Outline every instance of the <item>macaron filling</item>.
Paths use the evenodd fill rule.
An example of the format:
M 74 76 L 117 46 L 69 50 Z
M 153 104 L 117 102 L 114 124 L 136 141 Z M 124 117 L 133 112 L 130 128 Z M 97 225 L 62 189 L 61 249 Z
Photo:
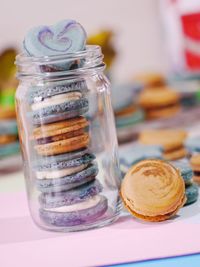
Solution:
M 82 164 L 82 165 L 74 167 L 64 169 L 60 170 L 48 171 L 44 171 L 36 172 L 36 178 L 39 179 L 53 179 L 65 177 L 65 176 L 73 174 L 83 170 L 84 169 L 89 165 L 87 164 Z
M 62 94 L 51 96 L 42 100 L 43 101 L 37 102 L 31 105 L 32 110 L 34 111 L 45 108 L 56 105 L 59 105 L 64 103 L 67 102 L 79 100 L 82 96 L 83 95 L 79 92 L 71 92 L 63 94 Z
M 82 202 L 70 205 L 64 206 L 53 208 L 45 208 L 46 211 L 57 212 L 62 212 L 64 213 L 69 212 L 78 211 L 91 208 L 95 206 L 100 202 L 101 198 L 99 195 L 96 195 Z

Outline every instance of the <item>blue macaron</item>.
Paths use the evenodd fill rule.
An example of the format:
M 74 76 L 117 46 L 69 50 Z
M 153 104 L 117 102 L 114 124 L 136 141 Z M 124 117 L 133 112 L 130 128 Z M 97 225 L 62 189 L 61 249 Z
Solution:
M 74 174 L 65 176 L 66 177 L 51 179 L 36 179 L 36 184 L 39 191 L 46 193 L 57 192 L 69 190 L 77 187 L 93 180 L 94 180 L 98 173 L 98 169 L 97 164 L 93 163 L 91 163 L 83 170 Z
M 86 39 L 87 38 L 86 33 L 83 27 L 77 22 L 73 20 L 64 20 L 54 25 L 48 26 L 39 26 L 31 29 L 26 35 L 24 39 L 24 49 L 28 55 L 38 57 L 63 55 L 70 53 L 75 53 L 81 51 L 85 49 Z
M 116 124 L 116 127 L 120 129 L 120 128 L 129 127 L 134 125 L 138 123 L 143 121 L 145 116 L 144 111 L 139 108 L 138 107 L 135 111 L 130 114 L 129 114 L 125 116 L 117 116 L 115 120 Z
M 93 204 L 94 205 L 83 209 L 65 212 L 61 212 L 51 211 L 44 209 L 41 208 L 39 212 L 41 218 L 45 223 L 49 225 L 53 225 L 59 227 L 67 227 L 79 225 L 87 225 L 93 223 L 100 217 L 104 215 L 108 208 L 108 203 L 107 199 L 103 196 L 99 196 L 99 198 L 98 202 Z
M 188 205 L 193 203 L 197 201 L 199 193 L 198 188 L 198 186 L 194 184 L 189 184 L 191 185 L 186 186 L 186 197 L 187 199 L 185 205 Z
M 92 162 L 95 158 L 95 157 L 93 154 L 89 153 L 83 153 L 88 150 L 86 149 L 84 149 L 74 152 L 62 154 L 54 156 L 46 157 L 42 157 L 37 160 L 38 161 L 34 163 L 34 169 L 38 171 L 43 171 L 60 170 L 62 169 L 75 167 L 79 166 L 83 164 L 88 164 Z
M 200 152 L 200 136 L 195 136 L 197 137 L 191 137 L 187 138 L 185 142 L 185 146 L 190 153 L 196 152 Z
M 103 190 L 102 186 L 98 180 L 94 180 L 71 190 L 58 192 L 48 193 L 44 193 L 40 194 L 39 199 L 40 204 L 42 208 L 52 208 L 64 206 L 72 205 L 86 200 L 98 194 Z
M 89 108 L 88 102 L 87 98 L 83 97 L 82 99 L 71 101 L 67 101 L 61 104 L 58 104 L 44 108 L 34 111 L 31 112 L 31 116 L 33 120 L 33 124 L 36 125 L 47 124 L 49 123 L 61 121 L 67 119 L 74 118 L 83 114 L 87 112 Z
M 85 93 L 88 92 L 86 81 L 83 79 L 76 81 L 70 81 L 66 80 L 58 82 L 51 82 L 51 84 L 49 85 L 45 84 L 44 86 L 33 86 L 29 88 L 28 98 L 29 104 L 33 104 L 34 102 L 38 102 L 49 97 L 50 97 L 61 94 L 65 94 L 65 93 L 77 91 Z
M 171 164 L 175 166 L 180 171 L 182 178 L 183 178 L 186 185 L 189 184 L 190 184 L 191 180 L 193 176 L 193 172 L 188 160 L 186 159 L 183 159 L 179 160 L 171 162 Z
M 149 159 L 161 159 L 163 158 L 162 154 L 163 150 L 161 146 L 155 145 L 149 145 L 135 144 L 133 145 L 128 147 L 120 150 L 120 168 L 122 172 L 122 174 L 125 174 L 131 166 L 142 160 Z

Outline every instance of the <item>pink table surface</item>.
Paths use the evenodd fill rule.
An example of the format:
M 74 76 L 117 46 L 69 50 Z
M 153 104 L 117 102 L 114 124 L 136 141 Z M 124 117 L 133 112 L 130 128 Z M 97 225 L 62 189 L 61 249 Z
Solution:
M 41 230 L 36 227 L 29 216 L 29 212 L 27 206 L 26 195 L 22 192 L 17 193 L 4 193 L 0 195 L 0 266 L 4 267 L 13 266 L 27 267 L 44 266 L 53 267 L 57 266 L 61 267 L 71 266 L 94 266 L 135 261 L 187 254 L 200 252 L 200 203 L 194 204 L 192 208 L 187 207 L 181 210 L 181 216 L 169 221 L 162 223 L 147 223 L 136 220 L 129 216 L 122 217 L 115 223 L 109 226 L 99 229 L 75 233 L 54 233 Z

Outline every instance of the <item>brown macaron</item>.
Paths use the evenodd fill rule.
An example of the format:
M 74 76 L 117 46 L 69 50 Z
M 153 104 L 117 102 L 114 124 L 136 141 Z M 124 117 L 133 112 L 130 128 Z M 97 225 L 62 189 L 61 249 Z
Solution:
M 168 219 L 175 215 L 178 211 L 184 204 L 186 200 L 185 193 L 185 188 L 184 181 L 181 176 L 179 171 L 173 166 L 167 162 L 159 160 L 144 160 L 132 166 L 126 175 L 122 182 L 121 187 L 120 194 L 125 206 L 133 216 L 146 221 L 155 222 L 163 221 Z
M 154 130 L 148 130 L 141 132 L 139 136 L 139 140 L 142 144 L 153 145 L 158 145 L 162 146 L 164 151 L 163 153 L 163 157 L 167 160 L 174 160 L 182 158 L 186 156 L 187 155 L 187 151 L 184 147 L 184 142 L 187 136 L 187 135 L 186 131 L 179 129 L 158 129 Z
M 59 122 L 43 125 L 33 130 L 33 135 L 31 139 L 36 141 L 35 149 L 37 150 L 38 154 L 42 155 L 46 155 L 46 156 L 59 154 L 68 152 L 83 148 L 87 146 L 89 142 L 89 136 L 85 129 L 88 125 L 88 121 L 83 117 L 79 117 Z
M 166 87 L 160 87 L 155 90 L 151 89 L 153 88 L 148 88 L 144 90 L 140 93 L 139 99 L 139 103 L 144 110 L 146 111 L 147 117 L 147 118 L 152 119 L 164 118 L 174 116 L 180 109 L 179 96 L 177 92 L 174 90 L 170 88 L 165 86 Z

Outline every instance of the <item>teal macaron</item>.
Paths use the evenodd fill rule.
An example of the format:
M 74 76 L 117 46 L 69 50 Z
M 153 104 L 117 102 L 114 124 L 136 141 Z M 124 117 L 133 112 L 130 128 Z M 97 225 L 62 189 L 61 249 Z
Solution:
M 177 169 L 179 169 L 180 172 L 183 179 L 184 179 L 185 185 L 187 185 L 191 183 L 191 180 L 193 176 L 193 172 L 188 160 L 186 159 L 181 159 L 183 160 L 179 160 L 171 162 Z
M 198 186 L 194 184 L 191 183 L 190 185 L 186 186 L 186 196 L 187 200 L 185 204 L 185 206 L 193 203 L 197 201 L 199 193 L 198 190 Z

